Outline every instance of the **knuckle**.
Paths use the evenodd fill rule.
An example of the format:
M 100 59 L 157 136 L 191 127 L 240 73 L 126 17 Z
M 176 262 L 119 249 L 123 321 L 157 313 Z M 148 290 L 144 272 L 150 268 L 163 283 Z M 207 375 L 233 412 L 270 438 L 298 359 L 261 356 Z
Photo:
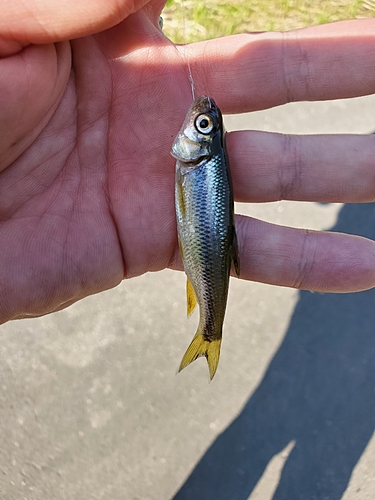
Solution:
M 312 272 L 313 274 L 315 260 L 316 250 L 316 242 L 314 236 L 314 232 L 310 230 L 304 229 L 302 232 L 302 238 L 300 246 L 299 255 L 297 258 L 298 260 L 296 264 L 296 275 L 292 285 L 293 288 L 300 289 L 304 289 L 308 288 L 308 285 L 311 280 Z
M 278 170 L 279 174 L 279 195 L 280 199 L 289 200 L 295 199 L 295 193 L 301 188 L 302 180 L 303 162 L 301 138 L 297 136 L 284 135 L 282 139 L 283 142 L 281 150 L 280 161 Z
M 284 35 L 282 46 L 282 59 L 283 77 L 287 102 L 294 102 L 308 99 L 310 94 L 311 64 L 308 52 L 299 38 L 298 32 L 294 32 L 293 37 L 289 32 L 288 36 Z

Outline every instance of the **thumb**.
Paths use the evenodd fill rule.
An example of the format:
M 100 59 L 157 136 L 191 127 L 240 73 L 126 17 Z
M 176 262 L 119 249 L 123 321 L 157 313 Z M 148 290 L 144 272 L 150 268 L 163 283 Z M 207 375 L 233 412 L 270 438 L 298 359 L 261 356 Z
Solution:
M 18 48 L 28 44 L 42 44 L 61 41 L 85 36 L 99 32 L 114 26 L 131 14 L 144 7 L 151 0 L 89 0 L 64 0 L 30 0 L 26 3 L 22 0 L 0 0 L 0 55 L 4 54 L 6 48 L 14 53 Z

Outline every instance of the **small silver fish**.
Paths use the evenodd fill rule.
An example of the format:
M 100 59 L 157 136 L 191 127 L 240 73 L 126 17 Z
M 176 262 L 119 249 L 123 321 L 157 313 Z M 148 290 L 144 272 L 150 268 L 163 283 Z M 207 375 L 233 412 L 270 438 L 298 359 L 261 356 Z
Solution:
M 206 356 L 211 380 L 215 374 L 219 360 L 223 324 L 227 300 L 231 262 L 238 276 L 240 270 L 234 219 L 234 206 L 229 164 L 225 146 L 225 133 L 221 112 L 211 97 L 201 96 L 195 100 L 187 114 L 184 123 L 173 144 L 171 154 L 177 160 L 176 167 L 175 200 L 179 247 L 187 279 L 187 311 L 189 316 L 199 301 L 200 319 L 196 333 L 181 362 L 179 372 L 198 357 Z

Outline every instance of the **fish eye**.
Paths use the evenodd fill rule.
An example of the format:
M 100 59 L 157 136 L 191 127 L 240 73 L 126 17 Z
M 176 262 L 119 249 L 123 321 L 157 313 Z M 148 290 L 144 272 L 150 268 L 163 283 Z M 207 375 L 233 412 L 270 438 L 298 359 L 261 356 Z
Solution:
M 203 114 L 198 116 L 195 122 L 196 129 L 201 133 L 204 134 L 209 134 L 213 129 L 213 122 L 210 116 L 205 114 Z

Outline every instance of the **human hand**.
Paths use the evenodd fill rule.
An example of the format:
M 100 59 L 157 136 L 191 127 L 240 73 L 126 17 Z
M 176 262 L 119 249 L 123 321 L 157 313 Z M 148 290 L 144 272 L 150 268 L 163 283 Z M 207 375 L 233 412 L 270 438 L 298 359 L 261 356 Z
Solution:
M 168 267 L 181 270 L 176 234 L 174 207 L 174 161 L 168 152 L 192 100 L 186 64 L 189 59 L 197 92 L 212 95 L 224 113 L 251 111 L 294 101 L 352 97 L 375 92 L 373 42 L 374 20 L 338 23 L 285 34 L 240 35 L 176 48 L 157 28 L 162 1 L 91 2 L 89 7 L 81 0 L 66 3 L 31 1 L 23 18 L 19 16 L 25 5 L 3 2 L 0 29 L 1 136 L 0 141 L 0 321 L 45 314 L 62 308 L 90 294 L 115 286 L 123 279 Z M 374 200 L 373 177 L 374 137 L 368 136 L 287 137 L 259 132 L 237 132 L 228 134 L 228 146 L 236 200 L 258 202 L 282 199 L 349 202 Z M 372 241 L 353 236 L 306 231 L 281 227 L 239 216 L 236 223 L 240 248 L 241 278 L 300 288 L 327 291 L 355 291 L 375 286 L 375 247 Z

